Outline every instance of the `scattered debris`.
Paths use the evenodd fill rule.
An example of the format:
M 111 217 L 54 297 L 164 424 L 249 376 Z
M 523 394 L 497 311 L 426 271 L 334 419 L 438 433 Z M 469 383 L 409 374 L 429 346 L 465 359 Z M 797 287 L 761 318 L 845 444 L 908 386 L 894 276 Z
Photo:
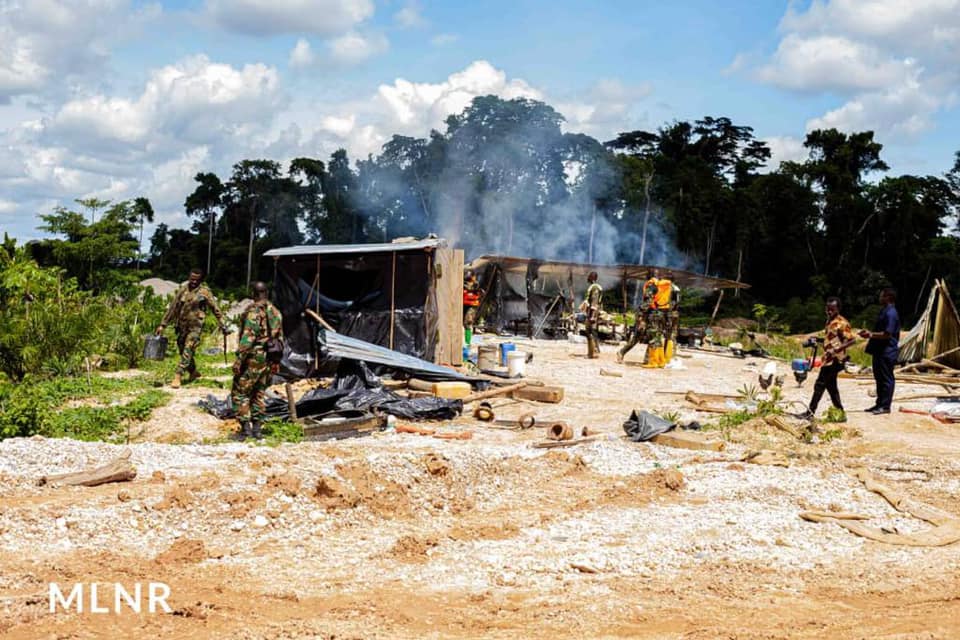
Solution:
M 833 522 L 862 537 L 884 543 L 907 546 L 928 547 L 945 546 L 960 541 L 960 518 L 915 500 L 892 489 L 881 483 L 877 482 L 866 468 L 860 468 L 855 471 L 855 477 L 862 482 L 867 489 L 880 495 L 896 510 L 933 524 L 933 528 L 920 532 L 904 534 L 894 530 L 879 529 L 866 526 L 857 521 L 869 518 L 852 514 L 817 511 L 806 511 L 799 514 L 802 519 L 814 522 Z
M 113 482 L 124 482 L 133 480 L 137 474 L 136 469 L 130 461 L 131 451 L 127 449 L 113 461 L 102 466 L 82 471 L 76 472 L 42 476 L 38 481 L 38 485 L 60 485 L 83 486 L 91 487 Z

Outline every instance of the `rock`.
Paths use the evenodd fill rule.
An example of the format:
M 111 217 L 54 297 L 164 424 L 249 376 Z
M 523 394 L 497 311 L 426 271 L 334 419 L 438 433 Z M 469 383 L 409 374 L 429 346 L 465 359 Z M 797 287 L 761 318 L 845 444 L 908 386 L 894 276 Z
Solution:
M 123 502 L 127 502 L 131 500 L 131 496 L 130 492 L 126 489 L 120 489 L 117 494 L 118 501 Z
M 254 520 L 254 525 L 261 528 L 267 526 L 270 522 L 268 518 L 262 515 L 257 515 Z
M 315 522 L 321 520 L 324 516 L 324 512 L 320 510 L 312 510 L 308 516 L 311 521 Z
M 245 523 L 239 520 L 237 520 L 230 525 L 230 529 L 235 532 L 241 531 L 245 527 Z

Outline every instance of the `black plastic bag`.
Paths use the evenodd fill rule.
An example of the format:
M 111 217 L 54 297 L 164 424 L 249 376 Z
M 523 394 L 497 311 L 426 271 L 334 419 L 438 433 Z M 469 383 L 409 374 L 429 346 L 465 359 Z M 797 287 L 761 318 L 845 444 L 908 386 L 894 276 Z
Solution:
M 674 429 L 676 425 L 667 420 L 649 412 L 633 410 L 628 420 L 623 423 L 623 429 L 633 442 L 641 442 L 650 440 L 656 436 Z

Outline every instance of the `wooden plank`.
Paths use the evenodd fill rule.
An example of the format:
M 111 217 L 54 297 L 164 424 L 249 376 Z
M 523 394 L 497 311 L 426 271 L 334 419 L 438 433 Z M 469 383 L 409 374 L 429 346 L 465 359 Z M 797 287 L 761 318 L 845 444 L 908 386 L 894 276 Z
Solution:
M 464 404 L 472 402 L 512 393 L 527 387 L 528 382 L 524 381 L 516 384 L 473 394 L 463 399 Z
M 435 288 L 437 315 L 437 348 L 434 361 L 441 364 L 462 365 L 462 351 L 464 335 L 462 298 L 464 250 L 445 248 L 435 249 Z
M 558 403 L 562 401 L 564 397 L 564 388 L 559 386 L 548 386 L 526 386 L 519 388 L 512 392 L 512 397 L 516 399 L 531 400 L 546 403 Z
M 386 417 L 369 415 L 357 418 L 330 418 L 319 420 L 308 418 L 303 419 L 304 440 L 319 441 L 368 435 L 376 431 L 383 430 L 386 426 Z
M 655 444 L 677 448 L 697 450 L 723 451 L 725 448 L 725 443 L 721 440 L 716 440 L 704 434 L 694 431 L 673 430 L 656 436 L 649 441 Z
M 41 477 L 38 482 L 39 485 L 67 485 L 92 487 L 107 483 L 129 481 L 134 479 L 137 474 L 136 469 L 130 461 L 131 452 L 128 448 L 121 455 L 112 461 L 102 466 L 82 471 L 69 473 L 48 475 Z

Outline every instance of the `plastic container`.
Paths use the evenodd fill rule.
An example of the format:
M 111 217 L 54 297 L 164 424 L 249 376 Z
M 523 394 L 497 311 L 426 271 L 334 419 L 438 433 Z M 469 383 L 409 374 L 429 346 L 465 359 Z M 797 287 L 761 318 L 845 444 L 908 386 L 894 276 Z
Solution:
M 516 347 L 514 343 L 508 342 L 500 343 L 499 347 L 500 349 L 500 362 L 501 366 L 507 366 L 508 362 L 507 357 L 509 353 L 515 351 Z
M 149 360 L 155 360 L 159 361 L 165 359 L 168 345 L 168 339 L 164 336 L 151 335 L 146 338 L 143 354 L 144 359 Z
M 511 377 L 522 377 L 525 373 L 525 367 L 527 354 L 519 351 L 512 351 L 507 353 L 507 363 L 508 375 Z
M 495 345 L 480 345 L 478 348 L 478 360 L 477 365 L 482 370 L 486 369 L 488 370 L 497 368 L 499 360 L 498 355 L 498 347 Z

